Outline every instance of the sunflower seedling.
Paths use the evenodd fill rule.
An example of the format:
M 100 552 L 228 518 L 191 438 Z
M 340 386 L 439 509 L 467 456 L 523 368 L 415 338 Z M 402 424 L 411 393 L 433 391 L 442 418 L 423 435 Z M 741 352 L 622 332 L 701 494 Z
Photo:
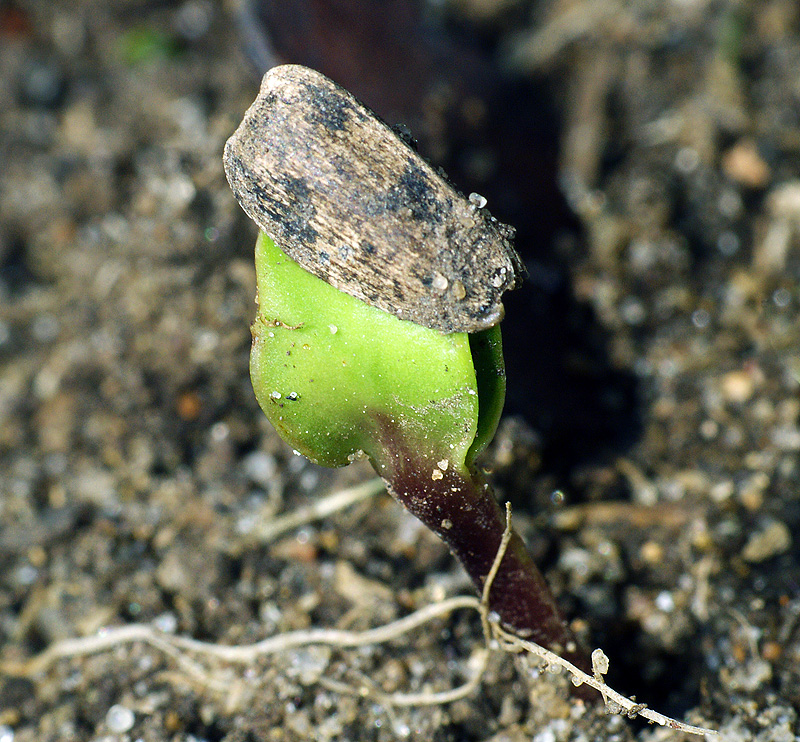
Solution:
M 266 74 L 260 95 L 225 148 L 225 170 L 238 201 L 262 229 L 256 244 L 258 311 L 252 330 L 251 377 L 259 404 L 282 437 L 296 450 L 322 466 L 344 466 L 363 451 L 394 497 L 446 542 L 481 591 L 503 537 L 505 517 L 474 461 L 495 433 L 504 401 L 505 381 L 499 324 L 502 314 L 501 294 L 518 282 L 522 266 L 510 243 L 511 231 L 489 216 L 481 197 L 464 198 L 409 146 L 348 93 L 314 71 L 287 64 Z M 587 666 L 546 584 L 520 537 L 514 532 L 492 584 L 488 604 L 507 629 Z

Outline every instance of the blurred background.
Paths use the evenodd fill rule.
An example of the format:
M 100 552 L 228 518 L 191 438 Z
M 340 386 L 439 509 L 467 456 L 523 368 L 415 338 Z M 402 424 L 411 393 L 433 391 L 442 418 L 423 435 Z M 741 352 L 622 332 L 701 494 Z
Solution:
M 574 628 L 611 657 L 611 683 L 668 713 L 703 716 L 735 740 L 793 740 L 800 701 L 800 500 L 798 493 L 800 346 L 800 11 L 795 0 L 636 0 L 228 0 L 0 0 L 0 449 L 0 661 L 22 660 L 59 640 L 138 620 L 214 642 L 240 643 L 308 625 L 366 628 L 470 587 L 444 548 L 386 496 L 269 543 L 255 537 L 257 523 L 371 475 L 363 462 L 334 473 L 313 466 L 285 448 L 258 411 L 248 377 L 249 325 L 254 315 L 253 224 L 241 213 L 225 183 L 220 152 L 271 65 L 291 61 L 320 69 L 418 141 L 418 148 L 464 191 L 483 194 L 493 215 L 514 226 L 529 278 L 507 301 L 504 328 L 509 390 L 505 419 L 483 465 L 518 519 Z M 143 740 L 476 740 L 658 738 L 657 733 L 592 712 L 572 716 L 562 680 L 496 657 L 477 696 L 448 706 L 391 711 L 318 684 L 322 676 L 353 684 L 366 675 L 382 689 L 443 689 L 463 682 L 466 658 L 481 641 L 480 626 L 460 615 L 391 647 L 360 653 L 301 653 L 245 671 L 216 666 L 203 683 L 154 651 L 139 646 L 62 663 L 36 679 L 0 673 L 0 740 L 92 740 L 115 734 Z

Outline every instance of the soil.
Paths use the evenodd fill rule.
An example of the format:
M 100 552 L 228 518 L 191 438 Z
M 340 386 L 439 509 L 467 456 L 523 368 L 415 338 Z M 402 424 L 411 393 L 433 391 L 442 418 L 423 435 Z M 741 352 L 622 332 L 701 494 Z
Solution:
M 303 62 L 335 77 L 392 122 L 409 124 L 422 152 L 444 167 L 462 189 L 484 194 L 494 215 L 516 226 L 530 279 L 506 304 L 509 406 L 484 463 L 576 631 L 610 657 L 609 683 L 657 710 L 720 730 L 725 742 L 800 740 L 800 290 L 800 11 L 795 0 L 643 2 L 497 0 L 387 1 L 381 9 L 352 2 L 18 0 L 0 3 L 0 631 L 0 741 L 84 740 L 200 741 L 289 740 L 537 742 L 678 739 L 680 734 L 616 716 L 571 697 L 569 680 L 521 657 L 493 651 L 478 690 L 461 700 L 429 706 L 393 707 L 373 693 L 444 691 L 464 683 L 484 640 L 476 613 L 458 610 L 390 642 L 351 649 L 301 646 L 242 665 L 131 641 L 21 673 L 20 664 L 62 641 L 142 622 L 177 636 L 236 646 L 307 627 L 364 630 L 473 588 L 445 547 L 384 493 L 272 539 L 258 537 L 260 525 L 373 475 L 365 461 L 335 472 L 311 465 L 279 440 L 256 405 L 248 377 L 249 325 L 254 315 L 253 226 L 239 210 L 224 180 L 221 149 L 256 93 L 261 71 L 276 61 Z

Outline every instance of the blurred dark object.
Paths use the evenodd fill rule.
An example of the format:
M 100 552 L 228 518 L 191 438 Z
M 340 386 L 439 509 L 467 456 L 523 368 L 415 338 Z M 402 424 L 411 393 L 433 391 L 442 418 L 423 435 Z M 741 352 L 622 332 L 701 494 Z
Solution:
M 240 0 L 239 18 L 249 56 L 260 75 L 276 63 L 291 62 L 313 67 L 340 84 L 392 125 L 406 125 L 417 140 L 421 154 L 444 169 L 459 188 L 467 192 L 477 191 L 488 198 L 490 210 L 502 220 L 515 225 L 523 251 L 548 243 L 554 232 L 572 219 L 555 185 L 556 121 L 546 96 L 528 81 L 503 75 L 484 41 L 463 33 L 456 33 L 439 17 L 429 17 L 418 0 Z
M 8 2 L 0 2 L 0 38 L 8 39 L 21 38 L 29 36 L 33 33 L 33 26 L 29 14 L 14 3 Z
M 66 92 L 66 75 L 54 56 L 46 55 L 30 56 L 22 66 L 18 81 L 18 96 L 20 104 L 26 107 L 45 109 L 56 109 L 63 103 Z
M 378 2 L 357 0 L 242 0 L 243 11 L 248 22 L 255 25 L 259 32 L 250 48 L 251 57 L 261 72 L 276 62 L 257 41 L 262 32 L 269 40 L 269 48 L 278 60 L 301 63 L 318 70 L 341 84 L 392 124 L 403 122 L 409 125 L 417 136 L 426 128 L 423 111 L 435 97 L 457 92 L 448 90 L 459 79 L 445 70 L 456 62 L 469 65 L 464 75 L 481 74 L 481 64 L 474 59 L 456 58 L 448 63 L 444 57 L 453 52 L 443 45 L 439 35 L 424 27 L 421 21 L 421 4 L 412 0 L 382 0 Z
M 416 0 L 239 0 L 237 17 L 246 52 L 259 75 L 277 63 L 299 63 L 321 71 L 353 93 L 391 125 L 407 126 L 415 137 L 421 154 L 443 169 L 463 193 L 477 192 L 486 197 L 492 214 L 517 229 L 516 246 L 528 266 L 531 278 L 506 298 L 507 316 L 504 326 L 508 380 L 508 411 L 521 413 L 545 439 L 545 466 L 563 470 L 622 444 L 635 435 L 635 385 L 632 377 L 609 367 L 604 336 L 592 313 L 573 302 L 567 270 L 552 251 L 557 236 L 580 231 L 557 186 L 558 119 L 546 87 L 504 72 L 494 50 L 498 44 L 449 18 L 431 13 L 431 6 Z

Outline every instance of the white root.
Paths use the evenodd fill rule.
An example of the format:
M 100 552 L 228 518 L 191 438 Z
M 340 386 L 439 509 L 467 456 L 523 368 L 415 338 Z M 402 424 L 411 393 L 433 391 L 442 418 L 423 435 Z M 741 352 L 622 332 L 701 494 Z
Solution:
M 355 686 L 326 678 L 319 681 L 326 687 L 337 692 L 370 698 L 387 707 L 419 706 L 445 704 L 470 695 L 479 687 L 488 662 L 490 646 L 511 652 L 525 651 L 539 658 L 549 667 L 565 669 L 576 686 L 584 684 L 596 689 L 602 696 L 609 713 L 622 713 L 629 717 L 642 716 L 651 722 L 679 732 L 704 736 L 719 736 L 717 731 L 684 723 L 655 711 L 615 691 L 606 684 L 603 677 L 608 672 L 608 657 L 598 648 L 592 653 L 593 675 L 589 675 L 550 650 L 507 632 L 489 612 L 489 593 L 511 537 L 511 508 L 507 506 L 505 532 L 479 600 L 472 596 L 458 596 L 428 605 L 400 619 L 378 627 L 362 631 L 348 631 L 333 629 L 314 629 L 283 633 L 250 645 L 232 646 L 216 644 L 168 634 L 149 624 L 135 624 L 105 629 L 92 636 L 57 642 L 40 654 L 24 662 L 0 662 L 0 673 L 29 677 L 43 673 L 59 660 L 95 654 L 126 644 L 143 643 L 169 656 L 188 674 L 196 679 L 209 680 L 211 675 L 198 663 L 202 658 L 249 666 L 261 658 L 291 649 L 313 645 L 348 648 L 379 644 L 394 640 L 431 621 L 462 609 L 474 610 L 480 615 L 487 647 L 476 649 L 471 676 L 463 685 L 442 692 L 400 693 L 387 694 L 374 687 L 367 678 Z M 354 495 L 351 489 L 346 496 L 330 499 L 324 510 L 336 505 L 342 507 L 382 490 L 372 480 Z M 285 519 L 296 526 L 321 516 L 318 509 L 313 513 L 303 511 Z M 283 525 L 270 534 L 284 532 Z

